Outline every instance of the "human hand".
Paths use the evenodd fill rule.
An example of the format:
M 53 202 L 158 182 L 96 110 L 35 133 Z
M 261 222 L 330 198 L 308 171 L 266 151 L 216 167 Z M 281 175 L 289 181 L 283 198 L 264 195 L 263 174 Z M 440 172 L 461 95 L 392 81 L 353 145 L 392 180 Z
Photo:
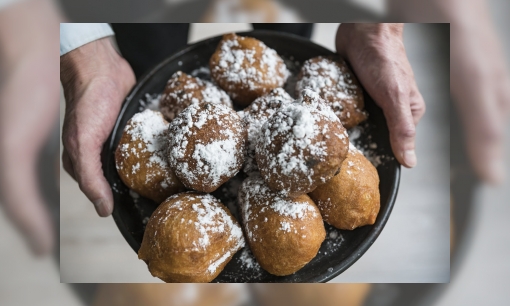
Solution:
M 411 168 L 415 166 L 417 162 L 415 151 L 415 133 L 416 126 L 425 112 L 425 104 L 416 84 L 412 69 L 407 58 L 402 38 L 403 24 L 340 24 L 336 36 L 336 44 L 337 52 L 349 62 L 362 85 L 383 111 L 387 121 L 390 134 L 390 140 L 393 152 L 398 161 L 406 167 Z
M 94 205 L 98 214 L 104 217 L 110 215 L 113 210 L 113 197 L 110 187 L 103 174 L 100 156 L 102 147 L 112 130 L 124 99 L 135 82 L 134 74 L 130 66 L 115 50 L 109 38 L 104 38 L 92 42 L 71 51 L 60 58 L 60 75 L 65 95 L 66 107 L 62 137 L 64 149 L 62 159 L 64 168 L 78 183 L 80 188 L 83 192 Z
M 47 141 L 51 131 L 57 120 L 59 92 L 57 61 L 55 57 L 55 47 L 58 43 L 58 26 L 60 17 L 52 1 L 25 1 L 9 5 L 0 11 L 0 59 L 2 84 L 0 90 L 0 200 L 8 217 L 18 228 L 26 238 L 33 252 L 39 255 L 51 252 L 55 243 L 55 232 L 41 192 L 37 171 L 41 150 Z
M 445 22 L 450 23 L 450 36 L 451 56 L 450 71 L 451 93 L 462 122 L 467 152 L 471 163 L 477 175 L 484 181 L 495 184 L 502 182 L 505 176 L 504 155 L 505 126 L 508 121 L 508 115 L 510 111 L 510 76 L 498 38 L 491 19 L 491 14 L 486 0 L 472 0 L 469 5 L 465 5 L 465 1 L 457 0 L 453 1 L 433 0 L 426 2 L 419 0 L 389 0 L 389 9 L 390 13 L 400 19 L 424 22 Z

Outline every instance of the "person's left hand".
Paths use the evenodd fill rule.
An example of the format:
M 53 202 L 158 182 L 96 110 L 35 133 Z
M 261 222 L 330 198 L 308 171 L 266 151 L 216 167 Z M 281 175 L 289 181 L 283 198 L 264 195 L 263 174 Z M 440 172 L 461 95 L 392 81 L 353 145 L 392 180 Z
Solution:
M 411 66 L 407 58 L 402 38 L 403 24 L 341 24 L 338 29 L 336 37 L 337 52 L 350 63 L 360 82 L 375 101 L 382 108 L 386 118 L 390 134 L 390 139 L 393 152 L 398 161 L 406 167 L 411 168 L 415 166 L 417 162 L 415 150 L 415 142 L 416 126 L 425 112 L 425 104 L 416 84 Z

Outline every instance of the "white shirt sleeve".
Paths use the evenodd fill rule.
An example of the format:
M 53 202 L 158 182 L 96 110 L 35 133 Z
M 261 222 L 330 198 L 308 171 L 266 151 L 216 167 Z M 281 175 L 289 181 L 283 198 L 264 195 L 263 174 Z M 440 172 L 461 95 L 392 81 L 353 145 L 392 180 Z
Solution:
M 75 49 L 88 43 L 105 37 L 114 35 L 113 31 L 109 24 L 105 23 L 60 23 L 60 56 L 61 56 Z

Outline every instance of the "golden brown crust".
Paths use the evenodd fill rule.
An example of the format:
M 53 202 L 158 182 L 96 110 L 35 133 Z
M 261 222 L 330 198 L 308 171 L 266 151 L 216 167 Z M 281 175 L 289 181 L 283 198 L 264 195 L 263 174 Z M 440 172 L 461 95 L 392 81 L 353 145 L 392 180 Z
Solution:
M 341 121 L 344 127 L 348 129 L 354 127 L 367 118 L 367 114 L 364 110 L 364 101 L 363 92 L 357 78 L 347 65 L 343 59 L 335 57 L 327 57 L 319 56 L 305 61 L 298 77 L 298 81 L 296 84 L 296 90 L 298 95 L 303 89 L 308 88 L 318 92 L 323 99 L 327 101 Z
M 319 210 L 308 196 L 304 195 L 294 198 L 290 198 L 274 192 L 269 189 L 260 176 L 254 175 L 245 180 L 240 188 L 238 197 L 246 238 L 252 251 L 260 266 L 272 274 L 281 276 L 295 273 L 315 257 L 326 235 L 322 219 Z
M 289 73 L 283 61 L 273 49 L 269 48 L 263 43 L 255 38 L 237 36 L 234 32 L 223 36 L 215 52 L 210 59 L 210 64 L 211 75 L 214 80 L 222 89 L 226 91 L 235 102 L 243 106 L 247 106 L 255 99 L 270 92 L 272 89 L 283 86 L 289 75 Z
M 172 196 L 160 205 L 152 215 L 147 225 L 141 247 L 138 253 L 139 258 L 146 262 L 152 275 L 168 282 L 210 282 L 220 273 L 236 252 L 244 246 L 244 240 L 241 229 L 238 223 L 225 206 L 211 195 L 194 192 L 186 192 Z
M 173 120 L 180 112 L 190 105 L 207 102 L 208 103 L 219 103 L 231 108 L 232 108 L 232 103 L 229 96 L 222 90 L 211 83 L 189 75 L 179 70 L 178 72 L 174 73 L 167 83 L 164 91 L 161 97 L 159 107 L 166 120 L 170 121 Z
M 379 177 L 376 168 L 351 144 L 349 152 L 342 166 L 339 174 L 325 184 L 320 186 L 309 194 L 320 209 L 323 220 L 337 228 L 351 230 L 361 226 L 374 224 L 380 208 Z
M 220 104 L 202 103 L 195 105 L 191 105 L 179 114 L 171 123 L 169 129 L 169 144 L 168 157 L 171 168 L 175 171 L 176 175 L 186 187 L 203 192 L 212 192 L 239 172 L 244 162 L 245 145 L 247 134 L 246 129 L 237 113 L 231 109 Z
M 177 178 L 174 173 L 169 167 L 164 154 L 167 144 L 166 142 L 168 122 L 165 121 L 160 113 L 150 110 L 143 111 L 145 112 L 135 114 L 127 123 L 115 153 L 116 168 L 121 179 L 128 187 L 142 196 L 153 200 L 158 203 L 160 203 L 173 194 L 186 190 Z
M 348 135 L 339 120 L 329 107 L 323 103 L 321 98 L 314 92 L 305 90 L 301 100 L 287 105 L 275 112 L 269 120 L 263 125 L 256 142 L 256 158 L 259 169 L 265 181 L 272 190 L 282 192 L 290 196 L 296 196 L 311 192 L 318 186 L 325 183 L 337 174 L 348 150 Z

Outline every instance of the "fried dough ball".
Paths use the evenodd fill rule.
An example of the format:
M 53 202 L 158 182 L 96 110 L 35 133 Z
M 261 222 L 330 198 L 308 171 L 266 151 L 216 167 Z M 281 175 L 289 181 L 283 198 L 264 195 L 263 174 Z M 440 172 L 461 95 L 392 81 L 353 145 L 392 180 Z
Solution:
M 152 275 L 161 279 L 166 282 L 209 282 L 216 278 L 237 251 L 242 248 L 245 244 L 241 228 L 225 206 L 218 200 L 211 195 L 194 192 L 185 192 L 173 196 L 169 198 L 159 206 L 148 221 L 141 246 L 138 253 L 139 259 L 145 260 Z
M 167 146 L 167 135 L 168 123 L 158 111 L 146 110 L 136 114 L 130 119 L 126 125 L 115 153 L 115 158 L 117 171 L 121 179 L 128 187 L 142 196 L 153 200 L 159 204 L 168 197 L 185 189 L 168 165 L 164 152 Z
M 238 36 L 233 33 L 224 35 L 210 61 L 211 76 L 218 85 L 229 94 L 234 101 L 242 106 L 247 106 L 258 97 L 268 93 L 275 88 L 282 87 L 290 74 L 284 62 L 274 50 L 268 47 L 262 42 L 254 38 Z
M 277 88 L 272 90 L 269 94 L 260 97 L 256 99 L 246 108 L 242 111 L 238 112 L 247 128 L 248 136 L 246 150 L 245 163 L 243 169 L 244 173 L 248 173 L 259 170 L 255 159 L 255 143 L 262 126 L 276 111 L 284 105 L 293 102 L 292 98 L 283 88 Z
M 191 105 L 180 113 L 169 125 L 169 143 L 168 158 L 171 168 L 175 171 L 176 175 L 187 188 L 209 193 L 214 191 L 221 185 L 237 174 L 243 164 L 247 132 L 238 114 L 231 109 L 221 104 L 202 103 Z
M 269 189 L 260 175 L 252 175 L 243 182 L 239 191 L 238 198 L 246 237 L 251 250 L 260 266 L 272 274 L 280 276 L 293 274 L 315 257 L 326 235 L 324 225 L 319 210 L 307 195 L 303 195 L 293 198 L 286 197 Z
M 374 224 L 380 208 L 379 177 L 376 169 L 364 156 L 364 155 L 351 144 L 349 150 L 349 152 L 342 166 L 339 174 L 325 184 L 320 186 L 308 195 L 314 200 L 320 210 L 324 221 L 339 229 L 351 230 L 361 226 Z
M 364 110 L 364 99 L 361 87 L 357 79 L 343 59 L 330 57 L 319 56 L 306 61 L 303 65 L 296 84 L 296 90 L 299 94 L 303 89 L 308 88 L 318 92 L 323 99 L 331 106 L 345 128 L 349 129 L 357 125 L 367 119 L 367 114 Z
M 302 95 L 302 99 L 284 106 L 273 114 L 263 126 L 256 141 L 256 158 L 259 169 L 264 179 L 270 188 L 275 191 L 280 191 L 289 196 L 296 196 L 313 191 L 317 186 L 325 183 L 340 171 L 341 165 L 347 154 L 349 143 L 347 134 L 340 121 L 329 107 L 323 103 L 321 98 L 316 93 L 306 89 Z
M 213 103 L 219 103 L 231 108 L 233 107 L 229 96 L 222 90 L 211 83 L 189 75 L 179 70 L 178 72 L 174 73 L 167 83 L 164 92 L 161 97 L 159 106 L 160 110 L 167 120 L 170 121 L 174 119 L 181 111 L 190 105 L 204 102 Z

